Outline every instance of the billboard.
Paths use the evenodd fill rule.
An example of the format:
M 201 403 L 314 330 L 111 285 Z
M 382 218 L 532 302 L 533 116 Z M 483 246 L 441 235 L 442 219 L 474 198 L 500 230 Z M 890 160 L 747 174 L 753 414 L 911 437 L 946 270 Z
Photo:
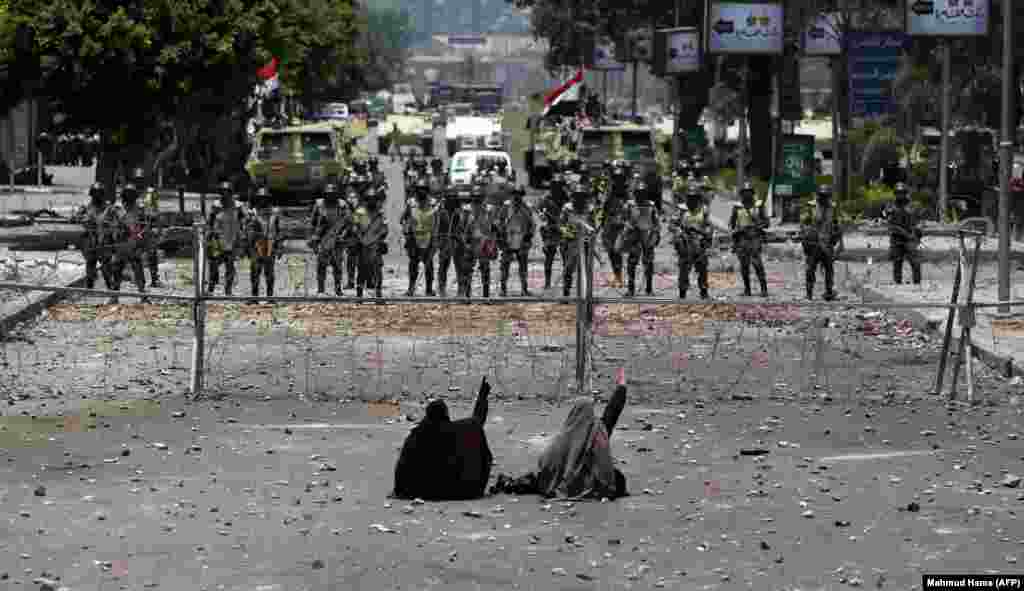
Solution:
M 654 73 L 659 76 L 672 76 L 700 71 L 702 65 L 700 39 L 699 30 L 692 28 L 677 28 L 656 31 L 654 43 Z
M 839 13 L 820 14 L 816 19 L 803 33 L 803 54 L 810 57 L 831 56 L 837 56 L 841 54 L 842 42 L 842 27 Z
M 615 43 L 609 40 L 603 40 L 600 42 L 595 43 L 592 69 L 605 71 L 614 70 L 624 70 L 626 67 L 624 63 L 617 61 L 615 53 Z
M 989 30 L 990 0 L 906 0 L 906 14 L 907 32 L 914 36 L 987 36 Z
M 905 54 L 909 51 L 911 40 L 910 36 L 902 32 L 849 32 L 848 44 L 850 108 L 852 117 L 876 117 L 896 113 L 897 106 L 891 91 L 891 81 L 895 79 L 901 67 Z
M 731 2 L 712 2 L 708 5 L 706 27 L 707 51 L 711 54 L 732 54 L 745 55 L 760 54 L 781 55 L 783 51 L 783 8 L 781 3 L 767 4 L 758 4 Z

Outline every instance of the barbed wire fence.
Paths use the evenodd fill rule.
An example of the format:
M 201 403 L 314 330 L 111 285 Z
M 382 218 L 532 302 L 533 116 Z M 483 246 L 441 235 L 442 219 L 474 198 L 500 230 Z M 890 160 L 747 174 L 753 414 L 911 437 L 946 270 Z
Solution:
M 627 299 L 595 295 L 603 280 L 594 267 L 593 250 L 580 243 L 581 252 L 591 253 L 578 268 L 576 297 L 529 297 L 482 300 L 387 296 L 368 305 L 351 298 L 310 296 L 308 286 L 316 267 L 305 257 L 290 258 L 285 264 L 292 295 L 260 299 L 267 303 L 253 304 L 247 296 L 207 296 L 203 291 L 206 270 L 204 229 L 195 226 L 192 260 L 163 265 L 162 273 L 192 295 L 90 289 L 35 283 L 1 282 L 0 289 L 17 292 L 30 304 L 29 293 L 57 293 L 91 301 L 116 295 L 128 300 L 151 296 L 161 304 L 96 305 L 87 303 L 50 305 L 31 331 L 6 330 L 0 336 L 6 395 L 13 399 L 31 392 L 57 399 L 187 392 L 192 396 L 308 400 L 373 400 L 440 396 L 471 397 L 481 376 L 489 375 L 498 396 L 561 401 L 565 395 L 607 392 L 618 376 L 638 386 L 636 396 L 659 400 L 749 400 L 755 397 L 845 399 L 926 396 L 936 392 L 921 370 L 938 366 L 952 342 L 936 343 L 909 319 L 893 317 L 901 309 L 938 308 L 973 320 L 974 310 L 997 305 L 974 302 L 891 304 L 871 302 L 690 302 L 651 297 Z M 983 392 L 1000 376 L 983 368 L 966 367 L 965 382 Z M 966 276 L 969 256 L 957 263 Z M 588 232 L 579 232 L 581 241 L 594 239 Z

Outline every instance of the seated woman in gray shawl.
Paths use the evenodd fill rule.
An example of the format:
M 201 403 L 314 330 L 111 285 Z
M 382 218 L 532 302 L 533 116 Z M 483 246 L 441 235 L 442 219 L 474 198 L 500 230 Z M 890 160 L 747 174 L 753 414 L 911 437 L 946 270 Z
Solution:
M 581 398 L 576 400 L 560 432 L 549 445 L 540 458 L 538 471 L 513 480 L 501 475 L 491 491 L 515 494 L 539 494 L 549 498 L 555 497 L 568 499 L 601 498 L 615 499 L 627 495 L 625 476 L 614 465 L 610 450 L 609 439 L 626 403 L 626 387 L 620 384 L 613 394 L 600 420 L 596 417 L 592 398 Z
M 489 383 L 483 378 L 472 416 L 455 421 L 450 420 L 447 405 L 442 400 L 434 400 L 427 407 L 425 417 L 406 438 L 395 468 L 395 485 L 391 497 L 404 499 L 443 500 L 468 500 L 482 497 L 485 493 L 493 462 L 484 427 L 488 410 Z

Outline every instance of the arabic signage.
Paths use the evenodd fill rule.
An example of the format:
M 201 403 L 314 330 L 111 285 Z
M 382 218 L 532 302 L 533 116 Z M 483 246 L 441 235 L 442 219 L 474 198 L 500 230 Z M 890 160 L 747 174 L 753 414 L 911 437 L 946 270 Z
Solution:
M 816 187 L 815 166 L 815 137 L 811 135 L 800 135 L 788 134 L 782 136 L 780 144 L 778 170 L 775 181 L 775 194 L 781 196 L 804 195 L 813 193 Z
M 805 56 L 836 56 L 841 54 L 841 40 L 842 30 L 839 12 L 819 15 L 803 34 L 803 50 Z
M 707 51 L 712 54 L 769 54 L 778 55 L 783 53 L 783 9 L 781 4 L 760 4 L 725 2 L 710 2 L 707 12 Z
M 604 40 L 595 44 L 592 69 L 604 71 L 625 70 L 625 64 L 617 60 L 615 52 L 616 48 L 614 42 L 608 40 Z
M 849 78 L 849 89 L 851 116 L 856 117 L 871 118 L 895 113 L 898 110 L 891 91 L 891 82 L 895 79 L 900 68 L 903 56 L 909 50 L 911 38 L 903 32 L 850 32 L 848 42 Z
M 701 52 L 699 31 L 693 28 L 681 28 L 658 31 L 656 39 L 656 61 L 663 62 L 664 75 L 675 75 L 696 72 L 701 69 Z
M 989 29 L 990 0 L 906 0 L 907 33 L 916 36 L 987 36 Z

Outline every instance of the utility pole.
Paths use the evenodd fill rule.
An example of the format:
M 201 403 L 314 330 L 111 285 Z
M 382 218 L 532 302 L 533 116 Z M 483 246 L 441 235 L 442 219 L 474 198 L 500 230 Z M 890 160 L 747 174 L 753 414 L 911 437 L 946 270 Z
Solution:
M 675 104 L 675 112 L 673 124 L 673 132 L 671 146 L 671 157 L 670 170 L 674 169 L 680 157 L 681 146 L 680 135 L 681 132 L 680 123 L 682 108 L 682 81 L 680 77 L 674 76 L 670 76 L 669 81 L 669 86 L 672 91 L 670 98 Z M 675 27 L 680 27 L 680 4 L 682 0 L 676 0 L 674 4 L 675 19 L 674 17 Z
M 1002 88 L 1002 136 L 1000 144 L 1000 189 L 998 215 L 999 248 L 998 253 L 998 300 L 1005 303 L 1011 299 L 1010 288 L 1010 179 L 1013 167 L 1013 156 L 1015 117 L 1014 102 L 1017 81 L 1014 75 L 1013 8 L 1008 0 L 1002 2 L 1003 18 L 1003 65 Z M 999 307 L 999 313 L 1009 313 L 1011 307 L 1007 304 Z
M 950 159 L 951 103 L 950 91 L 951 79 L 951 49 L 949 40 L 942 39 L 942 71 L 941 94 L 941 129 L 939 187 L 939 222 L 944 221 L 948 205 L 949 193 L 949 180 L 948 176 Z

